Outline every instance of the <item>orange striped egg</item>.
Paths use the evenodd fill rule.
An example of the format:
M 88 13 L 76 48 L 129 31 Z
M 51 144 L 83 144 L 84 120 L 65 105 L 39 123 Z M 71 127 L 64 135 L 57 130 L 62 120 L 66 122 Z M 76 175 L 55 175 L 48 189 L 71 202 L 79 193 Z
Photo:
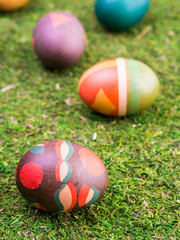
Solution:
M 106 115 L 117 116 L 124 116 L 140 112 L 145 109 L 152 104 L 155 100 L 159 92 L 159 81 L 155 73 L 148 66 L 141 62 L 136 60 L 120 58 L 115 59 L 111 59 L 100 62 L 89 68 L 82 76 L 79 82 L 79 92 L 80 96 L 85 103 L 92 109 L 98 112 Z

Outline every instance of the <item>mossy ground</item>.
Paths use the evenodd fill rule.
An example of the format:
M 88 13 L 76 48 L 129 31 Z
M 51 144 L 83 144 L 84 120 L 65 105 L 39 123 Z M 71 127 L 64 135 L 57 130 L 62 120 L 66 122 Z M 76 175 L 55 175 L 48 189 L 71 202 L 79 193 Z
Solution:
M 105 30 L 94 16 L 94 0 L 88 0 L 84 1 L 72 0 L 61 1 L 57 0 L 32 0 L 29 5 L 19 11 L 0 14 L 0 89 L 12 84 L 14 88 L 0 93 L 0 239 L 122 239 L 126 240 L 137 239 L 180 239 L 179 221 L 180 217 L 179 207 L 180 199 L 178 199 L 180 181 L 178 160 L 180 153 L 180 139 L 178 110 L 180 86 L 180 47 L 180 0 L 152 0 L 150 10 L 142 22 L 128 31 L 121 33 L 112 33 Z M 83 145 L 89 148 L 99 155 L 105 164 L 109 175 L 109 185 L 102 200 L 79 212 L 64 214 L 54 214 L 44 213 L 31 207 L 21 196 L 17 189 L 14 178 L 16 165 L 21 157 L 30 147 L 50 139 L 60 139 L 72 141 Z M 161 85 L 161 91 L 154 105 L 140 114 L 125 118 L 104 117 L 92 111 L 81 101 L 77 91 L 77 86 L 80 76 L 85 70 L 98 61 L 115 57 L 124 57 L 138 59 L 149 65 L 158 75 Z M 88 44 L 84 55 L 78 64 L 60 72 L 45 69 L 35 55 L 31 47 L 31 40 L 32 30 L 37 20 L 45 13 L 57 9 L 69 11 L 75 15 L 82 21 L 88 36 Z M 93 141 L 93 136 L 96 131 L 97 139 Z M 144 29 L 148 31 L 147 35 L 142 34 Z M 56 84 L 61 84 L 58 90 Z

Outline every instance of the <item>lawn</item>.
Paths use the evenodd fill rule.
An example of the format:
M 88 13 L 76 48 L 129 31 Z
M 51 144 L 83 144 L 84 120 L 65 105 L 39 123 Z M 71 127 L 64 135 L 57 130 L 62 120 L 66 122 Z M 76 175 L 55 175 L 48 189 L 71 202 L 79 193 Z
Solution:
M 54 0 L 32 0 L 24 9 L 11 13 L 0 13 L 0 91 L 0 110 L 0 239 L 105 239 L 113 239 L 132 240 L 150 239 L 171 240 L 180 239 L 180 215 L 179 206 L 180 202 L 179 193 L 180 180 L 179 176 L 180 170 L 178 160 L 180 156 L 180 116 L 177 111 L 180 104 L 180 64 L 180 0 L 152 0 L 150 10 L 143 21 L 126 32 L 119 33 L 107 32 L 94 16 L 94 0 L 68 0 L 64 1 Z M 14 176 L 16 166 L 23 154 L 36 144 L 52 139 L 67 140 L 83 145 L 96 153 L 106 165 L 109 178 L 109 185 L 102 199 L 91 206 L 79 212 L 61 214 L 42 212 L 29 206 L 17 190 Z M 123 118 L 106 117 L 90 110 L 81 100 L 78 94 L 77 87 L 79 79 L 85 70 L 99 61 L 116 57 L 122 57 L 138 59 L 151 67 L 156 73 L 160 81 L 161 87 L 160 94 L 153 105 L 140 114 Z M 88 36 L 88 42 L 85 53 L 79 62 L 71 68 L 60 71 L 52 71 L 45 69 L 33 51 L 31 45 L 32 31 L 37 21 L 43 14 L 58 9 L 68 11 L 74 14 L 82 21 Z M 97 138 L 93 140 L 94 133 L 97 133 Z M 3 88 L 9 86 L 9 90 Z

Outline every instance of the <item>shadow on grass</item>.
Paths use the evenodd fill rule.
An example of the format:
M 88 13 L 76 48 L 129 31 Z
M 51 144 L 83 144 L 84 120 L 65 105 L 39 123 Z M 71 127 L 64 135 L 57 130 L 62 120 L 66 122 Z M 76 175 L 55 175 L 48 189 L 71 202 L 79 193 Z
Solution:
M 153 111 L 154 106 L 151 106 L 143 111 L 139 113 L 123 117 L 119 117 L 107 116 L 94 111 L 88 108 L 88 106 L 85 110 L 85 106 L 82 106 L 80 110 L 82 116 L 89 119 L 93 121 L 97 121 L 107 123 L 111 123 L 115 121 L 117 122 L 115 123 L 130 123 L 132 124 L 139 121 L 140 122 L 141 122 L 143 118 L 143 123 L 146 119 L 146 123 L 151 122 L 152 122 L 155 117 L 157 118 L 158 116 L 157 112 Z
M 30 213 L 31 214 L 35 216 L 46 217 L 52 221 L 53 223 L 58 217 L 58 220 L 62 220 L 60 221 L 64 222 L 64 220 L 68 218 L 68 219 L 75 220 L 82 218 L 86 218 L 86 221 L 90 223 L 91 224 L 95 224 L 96 221 L 94 215 L 90 210 L 89 212 L 89 207 L 88 207 L 78 210 L 69 213 L 53 212 L 46 212 L 42 210 L 34 208 L 35 207 L 29 207 Z M 27 204 L 27 210 L 28 208 L 28 202 Z

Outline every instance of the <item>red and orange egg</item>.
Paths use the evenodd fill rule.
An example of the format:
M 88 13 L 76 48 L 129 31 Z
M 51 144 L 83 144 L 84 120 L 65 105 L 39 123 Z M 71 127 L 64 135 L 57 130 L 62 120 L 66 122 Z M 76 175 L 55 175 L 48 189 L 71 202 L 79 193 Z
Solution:
M 145 109 L 152 104 L 155 100 L 159 92 L 159 81 L 156 75 L 150 67 L 139 61 L 130 59 L 119 58 L 115 59 L 111 59 L 100 62 L 89 68 L 82 76 L 79 83 L 79 92 L 80 96 L 85 103 L 92 109 L 98 112 L 106 115 L 117 116 L 124 116 L 140 112 Z

